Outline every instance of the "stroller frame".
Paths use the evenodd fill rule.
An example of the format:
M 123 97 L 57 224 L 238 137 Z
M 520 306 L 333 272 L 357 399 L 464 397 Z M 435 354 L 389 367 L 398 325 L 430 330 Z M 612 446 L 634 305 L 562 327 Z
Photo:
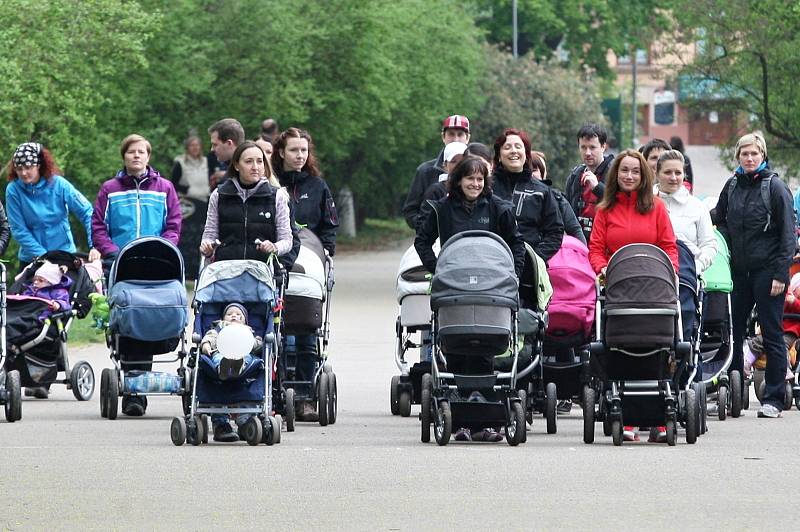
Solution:
M 20 420 L 22 415 L 20 374 L 18 370 L 7 370 L 5 366 L 7 355 L 6 328 L 7 288 L 6 279 L 7 271 L 4 263 L 0 262 L 0 402 L 4 407 L 4 414 L 7 421 L 12 422 Z

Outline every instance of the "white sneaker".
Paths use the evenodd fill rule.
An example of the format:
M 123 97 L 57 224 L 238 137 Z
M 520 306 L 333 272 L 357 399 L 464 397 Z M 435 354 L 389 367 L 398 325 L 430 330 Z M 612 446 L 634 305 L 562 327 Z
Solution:
M 781 417 L 781 412 L 778 408 L 771 404 L 765 404 L 758 410 L 758 418 L 777 418 Z

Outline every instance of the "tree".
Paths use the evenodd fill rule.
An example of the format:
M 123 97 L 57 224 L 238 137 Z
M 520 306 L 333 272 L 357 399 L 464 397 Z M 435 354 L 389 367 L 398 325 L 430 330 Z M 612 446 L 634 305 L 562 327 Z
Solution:
M 472 138 L 491 144 L 493 140 L 504 128 L 515 127 L 529 132 L 534 150 L 545 152 L 547 159 L 548 174 L 553 181 L 562 187 L 570 171 L 578 160 L 576 134 L 581 125 L 586 122 L 603 122 L 600 102 L 591 80 L 583 77 L 580 72 L 552 63 L 537 63 L 532 57 L 528 56 L 514 60 L 510 54 L 495 47 L 487 47 L 490 68 L 480 91 L 488 97 L 478 115 L 477 126 Z
M 692 47 L 696 52 L 692 61 L 684 65 L 684 83 L 709 90 L 700 96 L 719 99 L 714 104 L 721 108 L 724 104 L 750 118 L 749 129 L 761 129 L 767 134 L 771 157 L 784 163 L 800 162 L 797 150 L 800 145 L 800 92 L 797 81 L 800 77 L 800 64 L 797 60 L 797 51 L 800 47 L 800 3 L 781 0 L 763 0 L 755 3 L 745 0 L 731 0 L 723 3 L 713 0 L 677 0 L 674 7 L 676 21 L 674 43 L 679 46 Z
M 668 27 L 668 19 L 663 8 L 666 2 L 655 0 L 518 0 L 518 38 L 520 55 L 532 54 L 537 60 L 551 61 L 556 51 L 560 51 L 557 58 L 568 64 L 588 68 L 604 79 L 612 79 L 614 75 L 608 65 L 607 54 L 610 49 L 619 55 L 627 54 L 631 46 L 644 47 L 654 40 L 661 30 Z M 487 29 L 490 42 L 501 44 L 510 49 L 512 41 L 512 0 L 473 0 L 479 12 L 478 19 L 480 26 Z

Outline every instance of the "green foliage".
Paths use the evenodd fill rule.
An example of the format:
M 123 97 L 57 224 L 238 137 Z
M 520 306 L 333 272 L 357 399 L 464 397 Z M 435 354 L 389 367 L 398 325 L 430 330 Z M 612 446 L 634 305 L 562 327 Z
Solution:
M 529 132 L 534 150 L 545 152 L 549 176 L 557 185 L 562 186 L 571 169 L 579 160 L 576 136 L 579 126 L 586 122 L 604 122 L 598 97 L 590 79 L 585 79 L 573 70 L 553 64 L 539 64 L 530 55 L 514 60 L 510 55 L 492 47 L 486 47 L 491 68 L 483 80 L 481 92 L 487 96 L 485 103 L 479 114 L 479 120 L 472 138 L 492 145 L 493 139 L 507 127 L 515 127 Z
M 607 63 L 607 53 L 610 49 L 620 55 L 625 54 L 631 45 L 640 47 L 653 41 L 660 31 L 668 25 L 664 10 L 665 2 L 656 0 L 518 0 L 518 47 L 521 56 L 530 53 L 539 60 L 549 60 L 558 49 L 566 63 L 575 66 L 587 67 L 603 78 L 610 79 L 614 76 Z M 473 0 L 480 12 L 479 24 L 487 30 L 491 42 L 498 43 L 510 49 L 512 45 L 512 0 Z
M 797 52 L 800 47 L 800 1 L 764 0 L 757 2 L 742 0 L 727 0 L 722 8 L 720 2 L 712 0 L 679 0 L 674 3 L 677 23 L 676 44 L 698 44 L 695 59 L 683 72 L 699 79 L 711 80 L 716 94 L 724 99 L 714 103 L 717 109 L 727 108 L 740 111 L 750 118 L 749 129 L 761 129 L 766 133 L 771 160 L 794 167 L 800 160 L 800 92 L 797 81 L 800 77 L 800 64 L 797 60 Z

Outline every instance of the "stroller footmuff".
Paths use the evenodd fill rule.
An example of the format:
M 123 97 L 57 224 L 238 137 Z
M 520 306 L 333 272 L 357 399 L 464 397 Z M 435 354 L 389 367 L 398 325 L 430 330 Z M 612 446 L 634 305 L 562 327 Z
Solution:
M 429 442 L 432 423 L 436 442 L 440 445 L 448 444 L 453 427 L 475 429 L 504 427 L 508 444 L 515 445 L 522 443 L 525 432 L 525 414 L 516 389 L 517 367 L 516 322 L 519 297 L 519 288 L 510 249 L 496 234 L 482 231 L 466 231 L 453 236 L 442 246 L 431 288 L 432 327 L 435 352 L 430 374 L 423 375 L 421 386 L 421 440 Z M 512 358 L 510 371 L 497 373 L 494 369 L 494 357 L 509 350 Z
M 68 333 L 75 319 L 83 319 L 89 314 L 92 304 L 89 296 L 95 289 L 81 259 L 73 254 L 63 251 L 51 251 L 33 261 L 11 287 L 6 301 L 3 322 L 5 334 L 3 350 L 7 350 L 4 365 L 6 372 L 17 371 L 22 387 L 48 387 L 53 384 L 65 384 L 67 389 L 71 389 L 76 399 L 84 402 L 93 396 L 95 381 L 93 369 L 87 361 L 79 361 L 74 365 L 70 365 L 67 346 Z M 50 301 L 36 297 L 20 295 L 31 283 L 37 269 L 46 262 L 58 265 L 67 279 L 64 284 L 69 294 L 70 309 L 61 311 L 49 311 Z M 63 373 L 63 377 L 59 378 L 59 373 Z
M 681 322 L 676 274 L 667 254 L 658 247 L 647 244 L 632 244 L 623 247 L 613 255 L 607 267 L 605 293 L 598 296 L 597 340 L 591 344 L 591 367 L 599 379 L 600 407 L 597 416 L 604 421 L 604 429 L 611 433 L 615 445 L 622 444 L 622 425 L 666 426 L 668 444 L 675 445 L 677 424 L 685 422 L 687 442 L 694 443 L 700 431 L 700 399 L 694 387 L 680 388 L 681 372 L 674 372 L 674 366 L 685 366 L 692 355 L 691 343 L 682 341 Z M 594 439 L 594 419 L 584 411 L 584 441 L 591 444 Z
M 116 420 L 120 396 L 124 402 L 152 395 L 186 395 L 188 388 L 185 367 L 186 345 L 185 330 L 188 320 L 188 311 L 184 281 L 183 259 L 178 249 L 170 242 L 159 237 L 146 237 L 132 241 L 121 250 L 113 263 L 109 277 L 108 299 L 110 310 L 106 339 L 114 367 L 103 370 L 101 377 L 101 417 Z M 151 372 L 153 364 L 175 363 L 181 364 L 176 372 Z M 145 405 L 145 398 L 133 400 Z

